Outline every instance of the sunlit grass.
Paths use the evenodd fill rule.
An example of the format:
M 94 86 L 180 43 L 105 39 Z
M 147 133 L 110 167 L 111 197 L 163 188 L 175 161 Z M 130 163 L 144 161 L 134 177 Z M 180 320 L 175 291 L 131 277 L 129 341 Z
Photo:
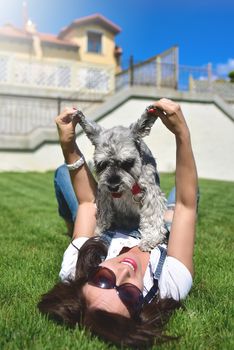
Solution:
M 38 313 L 36 305 L 41 294 L 46 292 L 58 279 L 58 273 L 63 252 L 68 243 L 68 238 L 65 234 L 65 227 L 57 212 L 57 207 L 53 187 L 53 173 L 42 174 L 36 173 L 0 173 L 0 235 L 1 239 L 0 250 L 0 265 L 1 269 L 0 288 L 0 349 L 9 350 L 19 349 L 23 350 L 76 349 L 109 349 L 105 343 L 88 337 L 83 332 L 78 330 L 72 331 L 54 324 Z M 159 349 L 234 349 L 233 332 L 233 243 L 234 213 L 234 183 L 217 181 L 199 180 L 201 196 L 198 220 L 195 253 L 195 260 L 196 272 L 193 289 L 185 303 L 186 309 L 178 311 L 172 319 L 168 328 L 168 333 L 174 335 L 181 335 L 180 340 L 163 346 Z M 163 174 L 161 178 L 161 186 L 167 194 L 173 184 L 173 175 Z

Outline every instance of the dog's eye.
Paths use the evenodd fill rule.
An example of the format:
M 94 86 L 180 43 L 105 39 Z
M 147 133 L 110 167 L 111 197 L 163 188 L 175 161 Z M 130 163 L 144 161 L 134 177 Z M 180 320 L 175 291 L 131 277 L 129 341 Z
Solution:
M 125 170 L 128 171 L 134 166 L 135 160 L 133 159 L 128 159 L 126 160 L 121 163 L 121 167 Z
M 104 161 L 102 162 L 96 163 L 95 168 L 96 166 L 96 171 L 99 173 L 105 170 L 108 164 L 108 162 Z

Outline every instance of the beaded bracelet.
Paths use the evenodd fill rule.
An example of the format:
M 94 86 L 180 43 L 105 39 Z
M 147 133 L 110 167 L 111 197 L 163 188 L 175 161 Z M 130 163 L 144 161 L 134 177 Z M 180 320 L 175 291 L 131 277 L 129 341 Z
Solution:
M 67 164 L 65 163 L 69 171 L 76 170 L 74 169 L 79 169 L 84 163 L 85 162 L 83 154 L 80 159 L 79 159 L 75 162 L 72 164 Z

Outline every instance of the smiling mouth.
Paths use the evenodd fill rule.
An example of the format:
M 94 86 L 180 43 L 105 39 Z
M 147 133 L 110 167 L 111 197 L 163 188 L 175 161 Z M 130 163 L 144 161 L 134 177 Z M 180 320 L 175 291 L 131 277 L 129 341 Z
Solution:
M 134 260 L 130 258 L 126 258 L 122 260 L 121 263 L 126 265 L 130 267 L 134 272 L 137 270 L 137 265 L 135 261 L 136 260 Z

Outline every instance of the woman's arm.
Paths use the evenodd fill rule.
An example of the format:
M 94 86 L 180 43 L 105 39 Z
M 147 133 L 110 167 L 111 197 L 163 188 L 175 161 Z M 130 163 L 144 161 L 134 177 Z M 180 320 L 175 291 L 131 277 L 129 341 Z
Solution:
M 96 224 L 96 208 L 95 204 L 96 186 L 96 182 L 86 163 L 79 168 L 70 171 L 71 180 L 79 205 L 73 233 L 73 238 L 84 237 L 93 237 Z M 73 108 L 66 108 L 55 120 L 58 130 L 60 143 L 66 164 L 72 164 L 82 157 L 82 155 L 76 143 L 75 129 L 78 122 L 77 116 L 73 116 L 76 110 Z
M 159 108 L 159 116 L 162 121 L 171 132 L 175 134 L 176 146 L 176 173 L 175 177 L 176 185 L 176 200 L 174 213 L 168 245 L 168 255 L 176 258 L 184 264 L 193 275 L 193 255 L 195 235 L 196 212 L 197 204 L 197 191 L 198 187 L 196 166 L 195 163 L 191 144 L 190 133 L 180 107 L 177 103 L 166 99 L 162 99 L 154 104 Z

